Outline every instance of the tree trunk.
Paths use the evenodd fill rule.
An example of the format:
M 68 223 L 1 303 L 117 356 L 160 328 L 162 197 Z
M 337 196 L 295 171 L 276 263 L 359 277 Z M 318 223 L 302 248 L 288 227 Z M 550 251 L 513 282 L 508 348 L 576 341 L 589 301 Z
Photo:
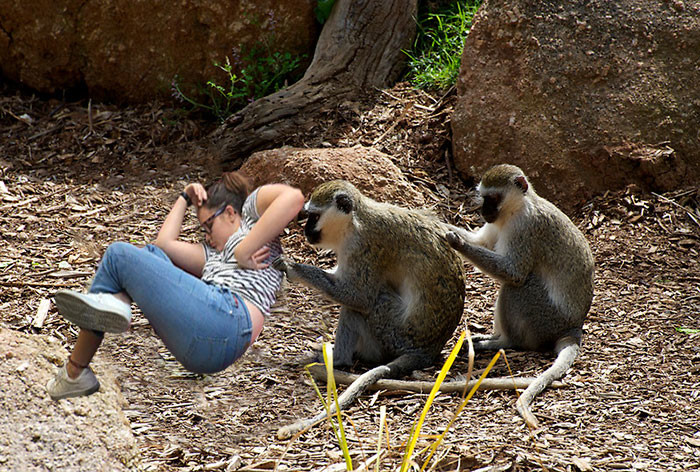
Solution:
M 415 18 L 418 0 L 336 0 L 331 14 L 323 28 L 316 47 L 313 60 L 302 79 L 293 85 L 254 102 L 228 119 L 215 133 L 222 150 L 222 160 L 237 167 L 254 151 L 279 146 L 291 135 L 310 129 L 319 113 L 332 109 L 344 101 L 354 98 L 368 89 L 385 87 L 393 83 L 401 72 L 405 56 L 402 51 L 410 47 L 415 36 Z

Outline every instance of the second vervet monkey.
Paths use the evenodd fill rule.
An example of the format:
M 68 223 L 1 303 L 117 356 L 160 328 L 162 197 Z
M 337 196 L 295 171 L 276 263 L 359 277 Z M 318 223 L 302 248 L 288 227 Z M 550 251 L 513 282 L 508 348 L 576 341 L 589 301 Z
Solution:
M 481 213 L 487 224 L 472 233 L 453 226 L 446 236 L 451 245 L 480 270 L 494 278 L 501 284 L 496 302 L 493 335 L 473 337 L 475 350 L 497 350 L 503 348 L 539 351 L 554 351 L 558 356 L 553 365 L 536 379 L 519 398 L 518 411 L 529 424 L 534 426 L 538 423 L 530 411 L 530 405 L 536 396 L 554 380 L 561 378 L 572 365 L 579 352 L 583 324 L 592 303 L 594 264 L 593 256 L 586 238 L 567 216 L 554 205 L 537 194 L 520 168 L 510 165 L 496 165 L 485 173 L 477 189 L 482 199 Z

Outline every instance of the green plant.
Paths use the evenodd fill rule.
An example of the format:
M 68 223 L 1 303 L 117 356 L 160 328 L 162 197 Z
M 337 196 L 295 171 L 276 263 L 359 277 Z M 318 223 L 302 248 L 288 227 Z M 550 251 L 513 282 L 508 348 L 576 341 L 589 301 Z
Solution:
M 700 333 L 700 329 L 681 327 L 677 327 L 674 329 L 678 332 L 685 334 L 695 334 Z
M 191 94 L 184 93 L 178 76 L 174 77 L 171 84 L 172 94 L 178 100 L 190 106 L 190 111 L 202 110 L 208 112 L 221 121 L 250 103 L 285 87 L 296 79 L 295 75 L 305 55 L 295 56 L 288 52 L 281 52 L 274 49 L 276 21 L 274 14 L 270 11 L 266 25 L 267 33 L 249 49 L 243 51 L 239 48 L 233 49 L 231 58 L 227 57 L 223 63 L 215 62 L 214 64 L 224 75 L 223 85 L 214 80 L 209 80 L 205 86 L 200 85 L 196 86 L 197 93 Z
M 336 430 L 331 420 L 331 424 L 341 447 L 348 471 L 352 471 L 353 467 L 346 438 L 342 419 L 342 415 L 338 401 L 338 394 L 334 376 L 333 363 L 333 352 L 329 343 L 323 343 L 323 357 L 327 372 L 327 389 L 329 396 L 329 402 L 324 404 L 330 420 L 330 409 L 329 405 L 331 397 L 335 405 L 338 429 Z
M 317 6 L 314 10 L 317 20 L 320 24 L 324 24 L 329 16 L 333 6 L 336 0 L 317 0 Z
M 418 33 L 412 49 L 404 52 L 409 58 L 407 78 L 416 87 L 426 89 L 446 89 L 454 84 L 458 76 L 463 49 L 464 41 L 470 29 L 473 18 L 481 4 L 481 0 L 456 0 L 434 12 L 428 11 L 419 15 L 417 22 L 418 28 Z
M 338 394 L 333 372 L 333 353 L 329 343 L 323 343 L 323 357 L 327 375 L 327 399 L 325 399 L 307 366 L 306 371 L 311 381 L 312 386 L 321 400 L 328 415 L 328 420 L 333 430 L 344 457 L 347 471 L 352 471 L 353 467 L 343 426 L 342 414 L 338 406 Z M 462 332 L 440 371 L 427 399 L 421 414 L 413 425 L 410 433 L 402 459 L 401 472 L 407 471 L 413 462 L 415 449 L 422 426 L 436 396 L 461 348 L 466 336 L 466 332 Z M 426 468 L 448 431 L 502 354 L 505 360 L 505 353 L 501 350 L 493 358 L 478 380 L 467 393 L 465 389 L 462 402 L 441 434 L 437 435 L 436 439 L 431 446 L 422 451 L 429 451 L 429 455 L 423 462 L 422 471 Z M 381 454 L 382 432 L 386 424 L 386 407 L 380 407 L 380 427 L 378 437 L 376 460 L 376 471 L 378 471 Z M 470 338 L 469 363 L 467 378 L 471 377 L 474 359 Z M 330 407 L 332 401 L 336 405 L 335 423 L 330 413 Z
M 329 342 L 324 342 L 322 348 L 323 358 L 326 369 L 327 377 L 327 399 L 325 399 L 308 368 L 313 364 L 305 366 L 306 372 L 316 393 L 319 397 L 328 416 L 328 420 L 342 450 L 348 472 L 353 470 L 352 460 L 350 456 L 344 428 L 342 420 L 342 413 L 339 407 L 337 387 L 335 381 L 333 366 L 333 351 Z M 331 403 L 335 403 L 337 427 L 334 422 L 330 411 Z

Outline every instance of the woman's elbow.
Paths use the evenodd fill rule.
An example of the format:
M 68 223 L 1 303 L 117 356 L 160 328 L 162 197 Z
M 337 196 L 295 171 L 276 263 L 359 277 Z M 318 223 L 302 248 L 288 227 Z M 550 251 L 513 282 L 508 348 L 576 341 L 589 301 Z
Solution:
M 156 237 L 155 241 L 152 242 L 152 244 L 167 253 L 167 248 L 169 241 L 162 237 Z
M 294 217 L 300 212 L 304 205 L 305 199 L 303 194 L 301 190 L 297 188 L 290 188 L 290 206 L 294 211 Z
M 300 189 L 285 185 L 285 188 L 275 197 L 275 205 L 278 209 L 283 211 L 288 217 L 289 221 L 293 220 L 301 210 L 304 204 L 304 196 Z

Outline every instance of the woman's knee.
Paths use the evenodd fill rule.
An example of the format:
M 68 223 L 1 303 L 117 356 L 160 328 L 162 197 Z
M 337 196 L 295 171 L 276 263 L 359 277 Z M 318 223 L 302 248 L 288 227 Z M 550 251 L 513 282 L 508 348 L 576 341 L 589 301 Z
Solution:
M 134 251 L 138 250 L 138 248 L 130 243 L 122 242 L 112 242 L 108 247 L 103 257 L 105 258 L 120 257 L 128 254 Z
M 166 261 L 171 262 L 171 261 L 168 255 L 159 247 L 153 244 L 147 244 L 143 249 L 147 251 L 153 255 L 162 259 Z
M 163 250 L 152 244 L 141 247 L 125 242 L 118 241 L 120 242 L 114 242 L 109 245 L 103 257 L 105 258 L 116 259 L 128 257 L 147 257 L 154 256 L 160 259 L 170 262 L 170 260 Z

